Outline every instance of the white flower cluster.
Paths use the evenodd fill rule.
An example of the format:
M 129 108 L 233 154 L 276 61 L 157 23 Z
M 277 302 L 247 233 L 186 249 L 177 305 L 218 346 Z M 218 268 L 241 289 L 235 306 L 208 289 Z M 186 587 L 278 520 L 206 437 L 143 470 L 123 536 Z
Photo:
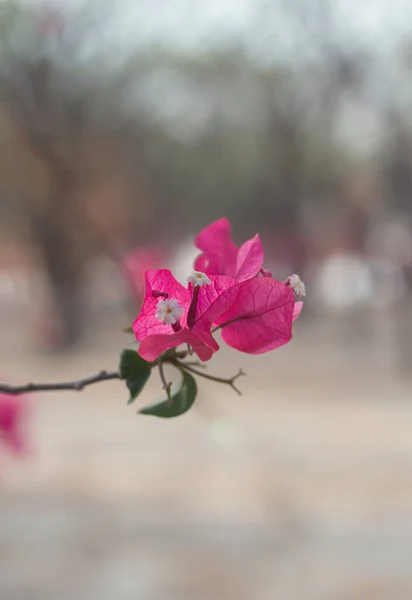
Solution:
M 305 285 L 298 275 L 294 274 L 289 277 L 287 281 L 290 286 L 299 297 L 306 296 L 306 292 Z
M 198 271 L 194 271 L 187 277 L 187 281 L 193 284 L 194 287 L 200 286 L 209 285 L 211 284 L 211 280 L 208 278 L 206 274 Z
M 156 318 L 162 323 L 166 325 L 172 325 L 178 322 L 183 315 L 184 311 L 183 307 L 179 304 L 177 300 L 173 298 L 169 298 L 164 300 L 160 300 L 157 304 L 156 314 Z

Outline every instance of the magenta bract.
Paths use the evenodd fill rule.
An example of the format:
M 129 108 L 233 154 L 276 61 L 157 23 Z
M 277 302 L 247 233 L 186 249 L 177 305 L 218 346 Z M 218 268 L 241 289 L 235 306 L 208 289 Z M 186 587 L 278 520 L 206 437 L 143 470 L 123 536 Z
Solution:
M 232 306 L 217 321 L 222 328 L 222 338 L 230 346 L 245 353 L 258 354 L 270 351 L 287 343 L 292 338 L 292 325 L 295 303 L 293 291 L 281 282 L 271 278 L 259 277 L 240 283 L 236 299 Z

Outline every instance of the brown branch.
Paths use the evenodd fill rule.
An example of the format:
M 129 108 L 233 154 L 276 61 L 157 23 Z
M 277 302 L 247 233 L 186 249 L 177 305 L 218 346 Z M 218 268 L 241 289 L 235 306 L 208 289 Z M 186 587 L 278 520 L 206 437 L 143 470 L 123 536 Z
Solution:
M 108 372 L 106 371 L 102 371 L 95 375 L 71 382 L 59 383 L 48 383 L 40 384 L 30 383 L 22 385 L 11 385 L 0 383 L 0 393 L 13 394 L 15 395 L 33 392 L 50 391 L 82 391 L 86 386 L 108 380 L 121 379 L 120 373 L 117 371 Z

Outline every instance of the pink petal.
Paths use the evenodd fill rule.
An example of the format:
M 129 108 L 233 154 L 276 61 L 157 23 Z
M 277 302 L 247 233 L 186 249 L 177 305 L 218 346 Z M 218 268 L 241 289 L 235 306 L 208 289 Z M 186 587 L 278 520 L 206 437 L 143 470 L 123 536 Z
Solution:
M 228 323 L 222 330 L 222 337 L 228 345 L 243 352 L 254 354 L 258 354 L 272 350 L 285 344 L 292 338 L 292 316 L 294 308 L 294 296 L 293 291 L 282 283 L 274 279 L 261 277 L 248 280 L 239 285 L 239 290 L 236 300 L 230 309 L 218 320 L 219 324 Z
M 195 245 L 204 253 L 203 264 L 203 271 L 210 275 L 225 275 L 234 276 L 236 267 L 236 260 L 238 248 L 231 238 L 231 225 L 227 218 L 221 218 L 208 226 L 199 233 L 195 240 Z M 196 261 L 195 265 L 202 264 Z M 204 262 L 208 259 L 208 263 Z
M 245 242 L 240 248 L 238 252 L 236 264 L 236 272 L 235 279 L 242 281 L 253 278 L 258 274 L 262 267 L 264 258 L 264 252 L 259 235 Z
M 133 331 L 138 342 L 142 341 L 149 335 L 165 333 L 170 333 L 171 327 L 160 323 L 155 315 L 157 304 L 160 298 L 153 297 L 152 292 L 154 290 L 167 293 L 169 297 L 177 299 L 179 303 L 186 310 L 190 303 L 191 297 L 191 293 L 174 278 L 170 270 L 163 269 L 154 271 L 146 271 L 145 275 L 146 283 L 146 289 L 145 296 L 141 310 L 138 316 L 132 325 Z M 185 323 L 184 318 L 182 320 L 182 327 Z
M 215 351 L 220 347 L 210 334 L 200 332 L 197 334 L 185 328 L 176 333 L 150 335 L 143 340 L 139 347 L 138 352 L 146 361 L 154 361 L 164 352 L 169 349 L 186 343 L 193 347 L 200 360 L 205 361 L 209 360 Z
M 204 361 L 209 360 L 207 352 L 205 351 L 205 347 L 210 348 L 213 354 L 221 348 L 210 332 L 210 330 L 202 329 L 195 326 L 194 331 L 186 330 L 194 336 L 186 339 L 185 342 L 192 346 L 199 358 Z M 202 358 L 203 355 L 206 358 Z
M 0 394 L 0 436 L 14 452 L 22 452 L 26 446 L 22 430 L 22 426 L 24 407 L 20 396 L 14 396 L 7 394 Z
M 300 315 L 303 308 L 303 304 L 305 304 L 301 301 L 299 301 L 295 303 L 292 316 L 292 321 L 294 322 L 299 316 Z

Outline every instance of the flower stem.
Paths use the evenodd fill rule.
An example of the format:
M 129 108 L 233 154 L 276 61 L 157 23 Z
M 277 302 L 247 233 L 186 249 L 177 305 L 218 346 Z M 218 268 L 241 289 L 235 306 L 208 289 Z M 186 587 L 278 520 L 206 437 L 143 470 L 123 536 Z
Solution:
M 200 368 L 205 369 L 207 368 L 205 364 L 199 361 L 189 361 L 182 364 L 185 364 L 183 365 L 195 366 Z
M 195 323 L 196 319 L 196 315 L 198 299 L 200 288 L 201 287 L 197 286 L 193 288 L 193 295 L 191 303 L 189 307 L 188 313 L 187 316 L 187 326 L 191 329 L 192 329 Z
M 160 377 L 160 378 L 162 382 L 164 390 L 165 389 L 169 402 L 172 403 L 171 390 L 172 383 L 171 382 L 167 382 L 165 375 L 163 366 L 164 362 L 164 361 L 160 360 L 158 364 Z

